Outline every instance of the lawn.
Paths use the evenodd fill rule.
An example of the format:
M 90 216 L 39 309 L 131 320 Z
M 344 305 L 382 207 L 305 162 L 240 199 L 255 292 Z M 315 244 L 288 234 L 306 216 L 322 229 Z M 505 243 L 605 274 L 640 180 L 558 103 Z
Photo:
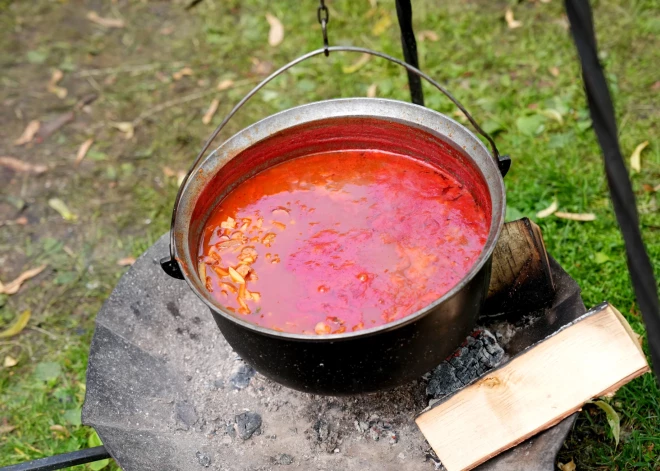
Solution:
M 0 154 L 48 168 L 37 175 L 0 166 L 0 278 L 5 283 L 27 270 L 47 263 L 46 269 L 12 295 L 0 295 L 0 332 L 25 310 L 32 312 L 27 326 L 19 335 L 0 340 L 0 466 L 86 447 L 93 435 L 78 422 L 85 390 L 85 371 L 95 314 L 125 269 L 117 261 L 139 255 L 167 230 L 179 172 L 185 170 L 213 128 L 252 85 L 276 67 L 322 44 L 314 2 L 206 0 L 187 12 L 184 1 L 60 1 L 18 2 L 0 0 L 0 104 Z M 587 307 L 607 299 L 620 309 L 638 333 L 645 334 L 626 268 L 624 249 L 609 200 L 599 149 L 589 121 L 575 52 L 560 1 L 414 1 L 421 68 L 446 86 L 495 135 L 499 147 L 514 160 L 506 179 L 509 219 L 528 216 L 542 227 L 548 250 L 580 284 Z M 660 8 L 656 0 L 602 0 L 593 2 L 601 52 L 617 111 L 622 151 L 628 157 L 639 143 L 650 142 L 641 155 L 641 171 L 632 173 L 646 246 L 660 278 L 660 140 L 658 136 L 660 79 Z M 616 447 L 604 412 L 590 405 L 582 412 L 559 458 L 563 462 L 574 460 L 578 470 L 660 469 L 660 391 L 650 374 L 622 388 L 610 402 L 621 418 L 621 441 Z M 396 66 L 356 55 L 334 54 L 304 63 L 266 88 L 227 126 L 224 137 L 265 116 L 296 105 L 328 98 L 362 96 L 375 89 L 376 96 L 409 100 L 406 76 Z M 393 0 L 330 0 L 330 44 L 365 46 L 401 57 Z M 75 118 L 43 139 L 18 146 L 14 143 L 32 119 L 41 121 L 41 131 L 73 109 Z M 556 200 L 561 211 L 596 214 L 594 222 L 579 222 L 535 215 Z M 460 120 L 448 100 L 426 88 L 426 105 Z M 284 41 L 269 46 L 267 12 L 284 25 Z M 88 138 L 94 141 L 79 165 L 75 165 L 77 150 Z M 216 97 L 220 106 L 208 125 L 201 119 Z M 503 16 L 509 6 L 521 26 L 511 30 Z M 60 70 L 64 78 L 49 86 L 54 70 Z M 6 356 L 18 362 L 7 367 Z

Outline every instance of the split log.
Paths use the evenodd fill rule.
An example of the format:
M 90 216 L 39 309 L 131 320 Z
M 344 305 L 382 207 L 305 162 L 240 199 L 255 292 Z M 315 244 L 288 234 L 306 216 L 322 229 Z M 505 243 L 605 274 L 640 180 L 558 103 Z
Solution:
M 448 471 L 462 471 L 471 469 L 557 423 L 577 411 L 589 400 L 612 392 L 649 370 L 646 358 L 632 330 L 621 314 L 609 304 L 604 304 L 590 311 L 573 323 L 542 341 L 453 395 L 442 400 L 416 419 L 417 424 L 443 464 Z
M 487 298 L 483 311 L 483 315 L 495 315 L 503 313 L 528 312 L 547 306 L 553 300 L 555 289 L 548 258 L 540 228 L 526 217 L 519 220 L 511 222 L 505 224 L 493 254 L 491 278 Z

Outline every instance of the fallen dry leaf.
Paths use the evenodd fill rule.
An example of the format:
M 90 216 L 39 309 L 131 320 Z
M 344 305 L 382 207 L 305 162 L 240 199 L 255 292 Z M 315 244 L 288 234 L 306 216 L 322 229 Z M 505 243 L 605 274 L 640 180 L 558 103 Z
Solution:
M 636 147 L 632 154 L 630 158 L 630 163 L 631 169 L 639 173 L 641 170 L 641 153 L 648 145 L 650 141 L 644 141 Z
M 3 365 L 6 368 L 10 368 L 17 365 L 18 364 L 18 360 L 17 360 L 13 357 L 9 355 L 8 355 L 4 358 Z
M 270 13 L 266 13 L 266 18 L 270 26 L 268 41 L 269 45 L 274 47 L 280 45 L 284 38 L 284 28 L 280 20 L 276 17 Z
M 558 468 L 562 471 L 574 471 L 576 470 L 576 466 L 573 460 L 569 461 L 571 462 L 565 464 L 561 463 L 558 463 Z
M 372 29 L 372 34 L 376 36 L 381 36 L 392 24 L 392 20 L 389 14 L 385 14 L 376 22 Z
M 460 110 L 456 110 L 453 114 L 458 120 L 464 123 L 468 122 L 468 119 L 464 112 Z
M 69 432 L 65 427 L 61 425 L 56 424 L 51 426 L 50 425 L 50 430 L 56 433 L 56 434 L 60 434 L 66 436 L 70 436 Z
M 652 189 L 656 192 L 659 192 L 660 190 L 660 184 L 659 184 L 657 185 Z
M 554 109 L 546 109 L 539 111 L 540 114 L 559 123 L 559 124 L 563 124 L 563 120 L 562 116 L 560 112 Z
M 234 85 L 234 81 L 230 79 L 226 79 L 221 81 L 218 83 L 217 88 L 218 91 L 222 91 L 226 90 L 230 88 Z
M 133 138 L 135 129 L 132 122 L 115 122 L 110 125 L 123 133 L 124 133 L 124 139 L 129 140 Z
M 63 78 L 63 73 L 60 69 L 55 69 L 47 86 L 47 90 L 51 93 L 55 94 L 58 98 L 62 99 L 66 97 L 68 93 L 67 89 L 57 85 L 59 81 Z
M 192 76 L 194 72 L 193 71 L 190 67 L 185 67 L 172 74 L 172 77 L 176 82 L 185 76 Z
M 550 204 L 550 206 L 541 211 L 537 212 L 536 217 L 539 218 L 545 218 L 551 215 L 557 211 L 558 207 L 558 203 L 556 199 Z
M 44 264 L 34 269 L 25 271 L 12 281 L 4 285 L 0 282 L 0 294 L 15 294 L 19 289 L 22 284 L 26 281 L 34 277 L 40 273 L 48 266 Z
M 57 212 L 67 221 L 73 221 L 77 220 L 77 216 L 72 212 L 70 210 L 66 204 L 61 199 L 57 198 L 52 198 L 48 200 L 48 205 Z
M 377 89 L 377 84 L 373 83 L 375 84 L 370 85 L 367 90 L 367 97 L 372 98 L 376 97 Z
M 0 425 L 0 434 L 4 434 L 9 433 L 16 429 L 16 427 L 15 426 L 7 425 Z
M 177 179 L 177 186 L 181 186 L 181 184 L 182 184 L 187 172 L 182 170 L 180 171 L 178 171 L 176 175 Z
M 514 29 L 518 28 L 522 26 L 522 22 L 519 21 L 514 19 L 514 15 L 512 9 L 508 8 L 505 13 L 505 19 L 509 28 L 510 29 Z
M 174 26 L 168 26 L 161 28 L 159 31 L 160 34 L 165 35 L 170 35 L 175 30 Z
M 20 137 L 14 141 L 14 145 L 20 146 L 31 142 L 38 131 L 40 127 L 40 121 L 36 120 L 31 120 L 28 124 Z
M 120 19 L 100 17 L 95 11 L 90 11 L 87 15 L 87 19 L 95 23 L 105 27 L 112 28 L 123 28 L 125 25 L 124 21 Z
M 268 61 L 262 61 L 254 57 L 250 59 L 253 65 L 252 70 L 251 68 L 252 73 L 259 75 L 267 75 L 273 70 L 273 66 L 272 62 Z
M 552 76 L 557 77 L 560 75 L 560 71 L 558 67 L 554 66 L 548 68 L 549 71 Z
M 214 99 L 207 110 L 202 119 L 203 124 L 209 124 L 211 121 L 217 110 L 219 106 L 220 100 L 218 99 Z
M 363 53 L 357 61 L 350 65 L 342 67 L 342 71 L 346 74 L 350 74 L 355 72 L 361 68 L 370 60 L 371 56 L 369 54 Z
M 28 220 L 27 217 L 23 216 L 19 216 L 21 217 L 16 218 L 14 222 L 15 224 L 20 225 L 26 225 L 28 224 Z
M 584 222 L 594 221 L 596 219 L 596 215 L 592 213 L 574 213 L 555 211 L 554 215 L 559 218 L 577 221 Z
M 48 167 L 44 165 L 36 165 L 27 163 L 15 158 L 7 156 L 0 156 L 0 165 L 11 169 L 17 172 L 22 172 L 40 174 L 48 170 Z
M 660 90 L 660 81 L 656 81 L 651 87 L 652 90 L 655 91 Z
M 169 178 L 169 177 L 173 177 L 177 174 L 176 173 L 174 170 L 167 166 L 166 166 L 162 168 L 162 170 L 165 176 Z
M 74 162 L 74 166 L 77 167 L 84 158 L 89 150 L 94 141 L 94 139 L 93 138 L 89 138 L 81 144 L 77 153 L 76 158 Z
M 435 42 L 439 40 L 439 36 L 434 31 L 428 30 L 423 30 L 425 31 L 421 31 L 418 35 L 419 41 L 422 42 L 426 40 L 429 40 Z
M 36 137 L 38 142 L 42 141 L 54 133 L 62 127 L 68 123 L 74 120 L 76 114 L 72 111 L 68 111 L 70 112 L 61 113 L 51 120 L 43 124 L 38 131 Z
M 117 265 L 122 266 L 129 266 L 135 263 L 136 259 L 133 257 L 126 257 L 117 261 Z
M 17 318 L 12 325 L 5 330 L 0 333 L 0 338 L 9 338 L 19 334 L 27 325 L 31 315 L 31 310 L 27 310 L 20 314 Z

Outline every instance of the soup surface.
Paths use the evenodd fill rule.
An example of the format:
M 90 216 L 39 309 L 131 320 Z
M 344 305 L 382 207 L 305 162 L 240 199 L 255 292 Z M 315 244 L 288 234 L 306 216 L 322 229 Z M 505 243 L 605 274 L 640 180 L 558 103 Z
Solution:
M 325 334 L 349 332 L 376 326 L 402 318 L 426 306 L 450 290 L 470 269 L 484 246 L 490 222 L 490 213 L 477 205 L 471 193 L 451 176 L 418 160 L 379 151 L 340 151 L 306 156 L 279 164 L 260 173 L 239 185 L 216 208 L 207 222 L 199 250 L 199 274 L 206 287 L 218 303 L 248 321 L 270 329 L 294 333 Z

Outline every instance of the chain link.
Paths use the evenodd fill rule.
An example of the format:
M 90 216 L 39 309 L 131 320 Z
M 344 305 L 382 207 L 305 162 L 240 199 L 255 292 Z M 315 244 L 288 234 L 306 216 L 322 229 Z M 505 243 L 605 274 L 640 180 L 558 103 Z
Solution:
M 317 17 L 318 21 L 321 25 L 323 37 L 324 51 L 325 57 L 329 56 L 329 52 L 328 48 L 329 46 L 327 30 L 327 26 L 329 22 L 329 11 L 325 4 L 325 0 L 319 0 L 319 6 L 317 10 Z

